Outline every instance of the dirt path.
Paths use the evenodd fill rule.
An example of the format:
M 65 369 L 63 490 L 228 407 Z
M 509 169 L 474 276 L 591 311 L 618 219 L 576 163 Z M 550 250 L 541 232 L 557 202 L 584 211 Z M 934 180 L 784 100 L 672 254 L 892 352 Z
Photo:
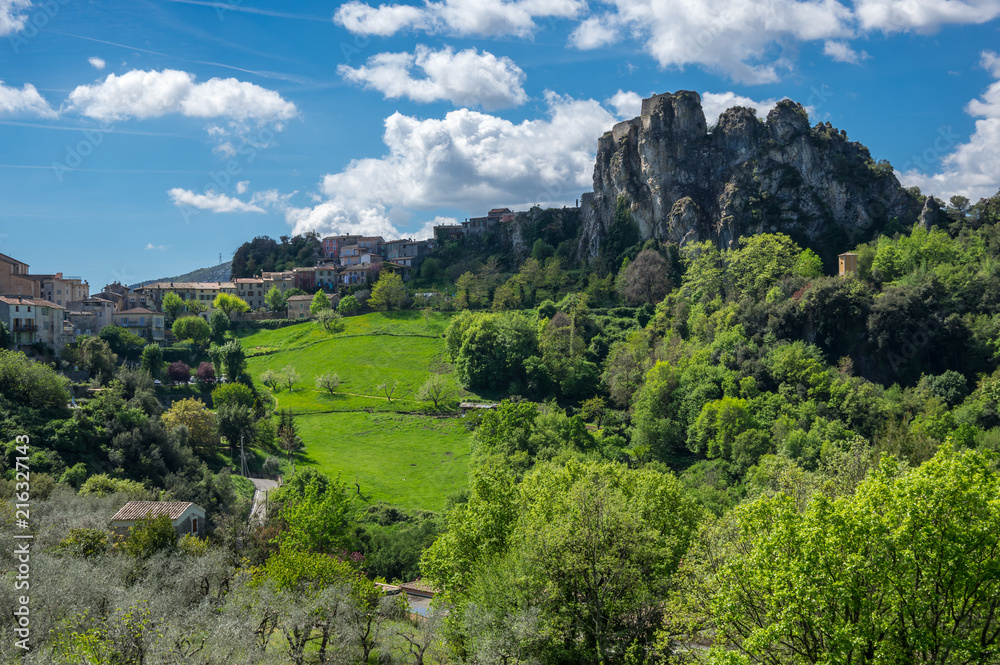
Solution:
M 253 504 L 248 521 L 255 521 L 262 522 L 265 516 L 265 512 L 267 493 L 279 486 L 278 481 L 266 479 L 262 479 L 250 478 L 251 481 L 254 485 L 255 489 L 253 497 Z

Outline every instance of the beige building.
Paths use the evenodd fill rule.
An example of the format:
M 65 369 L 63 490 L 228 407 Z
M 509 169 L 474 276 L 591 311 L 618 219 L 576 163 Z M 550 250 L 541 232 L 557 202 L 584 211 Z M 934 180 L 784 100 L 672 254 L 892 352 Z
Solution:
M 29 265 L 5 255 L 0 254 L 0 295 L 21 296 L 28 298 L 41 298 L 41 283 L 29 276 Z
M 237 285 L 232 282 L 159 282 L 138 288 L 135 292 L 147 296 L 146 307 L 161 312 L 163 296 L 169 292 L 174 292 L 184 301 L 195 301 L 207 308 L 203 316 L 207 317 L 214 311 L 213 302 L 220 293 L 225 293 L 237 295 Z
M 274 286 L 278 287 L 279 291 L 283 293 L 295 287 L 295 278 L 293 270 L 288 271 L 272 272 L 262 272 L 262 277 L 264 288 L 263 290 L 265 294 Z
M 86 299 L 90 296 L 89 284 L 80 277 L 67 277 L 60 273 L 52 275 L 32 275 L 40 284 L 40 298 L 61 306 L 66 306 L 70 301 Z
M 73 326 L 73 335 L 88 334 L 97 334 L 103 327 L 114 324 L 113 315 L 115 311 L 115 303 L 105 298 L 92 297 L 87 299 L 70 301 L 66 306 L 69 313 L 69 319 Z M 79 316 L 75 314 L 89 314 L 90 318 Z M 87 323 L 87 327 L 80 326 Z
M 164 315 L 145 308 L 135 308 L 113 314 L 114 325 L 127 329 L 131 332 L 151 342 L 159 342 L 164 340 Z
M 233 281 L 236 288 L 236 295 L 248 303 L 252 310 L 266 309 L 265 296 L 270 287 L 265 288 L 264 280 L 261 278 L 238 278 Z
M 287 318 L 292 319 L 305 319 L 311 317 L 310 309 L 314 296 L 306 295 L 297 295 L 287 298 Z
M 65 325 L 65 308 L 45 300 L 4 296 L 0 296 L 0 318 L 7 326 L 12 338 L 12 344 L 15 348 L 29 346 L 36 343 L 41 343 L 49 347 L 58 355 L 65 345 L 68 329 Z

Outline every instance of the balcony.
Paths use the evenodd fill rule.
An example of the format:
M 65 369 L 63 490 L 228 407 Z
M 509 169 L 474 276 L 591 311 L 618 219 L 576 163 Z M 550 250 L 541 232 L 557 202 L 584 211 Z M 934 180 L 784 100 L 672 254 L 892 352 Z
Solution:
M 34 322 L 26 322 L 24 323 L 15 323 L 13 326 L 13 332 L 19 332 L 32 333 L 37 331 L 37 328 Z

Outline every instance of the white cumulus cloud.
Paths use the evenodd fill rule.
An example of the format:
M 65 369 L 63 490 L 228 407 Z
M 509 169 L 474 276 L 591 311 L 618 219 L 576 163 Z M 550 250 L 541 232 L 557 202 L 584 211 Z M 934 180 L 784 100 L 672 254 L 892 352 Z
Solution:
M 0 0 L 0 36 L 5 36 L 19 31 L 23 29 L 27 16 L 24 11 L 31 5 L 30 0 Z
M 866 30 L 878 30 L 886 33 L 912 31 L 925 33 L 932 32 L 947 24 L 975 24 L 988 22 L 1000 15 L 1000 0 L 855 0 L 855 11 L 861 27 Z
M 98 70 L 103 70 L 106 66 L 106 62 L 101 58 L 95 56 L 88 58 L 88 61 L 91 66 Z
M 858 52 L 851 48 L 846 42 L 840 41 L 827 40 L 824 44 L 824 54 L 828 56 L 835 61 L 853 64 L 860 64 L 860 62 L 871 57 L 868 53 L 864 51 Z
M 200 194 L 190 190 L 179 188 L 173 188 L 167 192 L 176 207 L 184 206 L 218 213 L 241 212 L 253 212 L 262 213 L 266 211 L 257 205 L 245 202 L 222 193 L 217 193 L 213 190 L 209 190 L 204 193 Z
M 0 115 L 35 115 L 43 117 L 56 117 L 56 113 L 33 85 L 25 83 L 20 90 L 16 88 L 6 86 L 0 80 Z
M 388 152 L 383 157 L 355 160 L 340 172 L 324 176 L 319 189 L 324 199 L 314 207 L 286 209 L 286 218 L 297 234 L 311 229 L 341 233 L 353 229 L 384 234 L 396 233 L 392 209 L 429 210 L 440 208 L 477 209 L 488 201 L 515 206 L 564 204 L 575 200 L 581 192 L 590 190 L 597 139 L 615 122 L 615 117 L 595 100 L 576 100 L 546 92 L 547 117 L 517 123 L 469 109 L 454 110 L 440 119 L 419 119 L 397 113 L 386 119 L 383 138 Z
M 640 115 L 642 98 L 638 93 L 631 91 L 623 91 L 619 89 L 616 94 L 606 101 L 606 104 L 614 109 L 617 117 L 621 119 L 630 119 Z
M 224 79 L 214 78 L 202 83 L 196 83 L 194 75 L 187 72 L 167 69 L 160 71 L 133 70 L 121 75 L 110 74 L 100 83 L 79 86 L 70 93 L 68 100 L 70 109 L 99 120 L 115 120 L 157 117 L 174 113 L 197 118 L 226 118 L 237 121 L 281 121 L 294 117 L 297 113 L 296 105 L 283 99 L 278 93 L 253 84 L 232 78 Z
M 523 72 L 510 58 L 497 56 L 485 51 L 480 54 L 473 47 L 456 53 L 449 46 L 438 51 L 419 44 L 413 53 L 382 53 L 369 58 L 365 65 L 357 68 L 341 65 L 337 71 L 346 79 L 376 89 L 388 98 L 406 97 L 419 102 L 447 100 L 458 106 L 479 106 L 486 110 L 516 106 L 526 101 L 527 97 L 522 86 L 525 77 Z M 414 69 L 419 70 L 420 76 L 414 77 Z
M 741 106 L 755 109 L 759 118 L 764 119 L 779 100 L 775 99 L 756 100 L 729 91 L 720 93 L 705 92 L 701 94 L 702 106 L 706 120 L 709 125 L 716 123 L 723 112 L 732 107 Z
M 463 35 L 494 36 L 512 35 L 523 36 L 531 34 L 536 28 L 534 19 L 552 17 L 571 18 L 581 13 L 587 5 L 581 0 L 444 0 L 440 2 L 425 2 L 423 7 L 396 4 L 392 5 L 382 4 L 377 7 L 353 0 L 341 6 L 334 15 L 334 21 L 354 33 L 383 36 L 388 36 L 407 29 Z
M 155 245 L 152 243 L 148 243 L 144 250 L 154 250 L 163 251 L 169 248 L 167 245 Z
M 896 170 L 902 183 L 908 186 L 918 185 L 925 194 L 931 194 L 946 199 L 953 195 L 963 195 L 973 201 L 995 194 L 1000 188 L 1000 153 L 996 148 L 1000 143 L 1000 80 L 995 80 L 980 97 L 969 102 L 965 108 L 966 112 L 977 118 L 973 134 L 962 144 L 949 127 L 942 127 L 925 148 Z M 996 79 L 1000 79 L 1000 57 L 994 51 L 984 51 L 981 55 L 980 65 Z M 933 175 L 927 172 L 940 157 L 941 170 Z

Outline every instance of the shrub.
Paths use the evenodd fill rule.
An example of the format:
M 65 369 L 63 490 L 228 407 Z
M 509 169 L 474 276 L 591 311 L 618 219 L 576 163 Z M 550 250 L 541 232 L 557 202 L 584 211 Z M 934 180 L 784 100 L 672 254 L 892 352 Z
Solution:
M 214 384 L 216 380 L 215 369 L 212 363 L 203 361 L 199 365 L 196 374 L 198 381 L 204 384 Z
M 123 545 L 124 552 L 137 558 L 146 559 L 160 551 L 176 547 L 177 537 L 170 516 L 162 515 L 155 517 L 149 515 L 139 519 L 129 530 L 129 534 Z
M 264 473 L 272 474 L 276 474 L 280 469 L 280 460 L 273 456 L 268 456 L 265 461 L 262 468 Z
M 169 365 L 167 373 L 170 380 L 179 383 L 186 383 L 190 380 L 191 372 L 190 367 L 185 363 L 181 361 L 176 361 Z
M 255 397 L 253 391 L 246 385 L 239 383 L 228 383 L 216 387 L 212 392 L 212 399 L 214 408 L 218 409 L 224 405 L 238 404 L 250 409 L 254 407 Z
M 147 498 L 149 494 L 143 485 L 136 481 L 110 477 L 106 474 L 96 474 L 87 479 L 79 490 L 79 494 L 84 495 L 108 496 L 119 493 L 128 495 L 131 499 L 140 499 Z

